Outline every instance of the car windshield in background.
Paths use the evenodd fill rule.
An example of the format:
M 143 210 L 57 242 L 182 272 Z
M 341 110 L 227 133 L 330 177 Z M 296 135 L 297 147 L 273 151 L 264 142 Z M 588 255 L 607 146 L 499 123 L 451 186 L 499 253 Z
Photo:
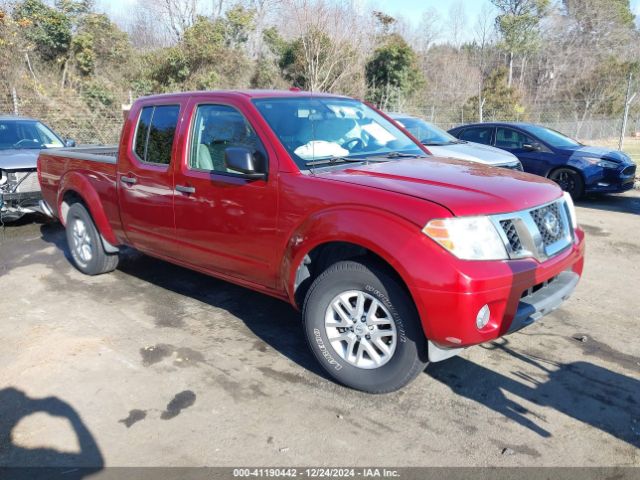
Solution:
M 568 148 L 581 146 L 580 143 L 561 133 L 544 127 L 536 126 L 527 126 L 526 131 L 535 136 L 540 140 L 556 148 Z
M 398 128 L 366 105 L 355 100 L 325 97 L 302 97 L 296 98 L 257 99 L 253 102 L 274 132 L 301 169 L 308 169 L 314 165 L 336 161 L 364 161 L 376 157 L 393 160 L 426 155 L 417 145 Z
M 0 120 L 0 150 L 19 149 L 42 149 L 63 147 L 63 142 L 49 129 L 40 122 L 27 120 Z
M 429 146 L 442 146 L 460 143 L 462 142 L 446 132 L 420 119 L 403 117 L 402 118 L 398 117 L 396 121 L 406 128 L 409 132 L 423 144 Z

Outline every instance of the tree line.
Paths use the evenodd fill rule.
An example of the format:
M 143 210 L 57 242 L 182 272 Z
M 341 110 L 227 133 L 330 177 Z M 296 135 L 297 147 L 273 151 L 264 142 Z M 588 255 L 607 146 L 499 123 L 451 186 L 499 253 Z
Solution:
M 546 105 L 568 105 L 575 119 L 620 115 L 624 107 L 628 78 L 640 70 L 640 34 L 628 0 L 491 0 L 476 18 L 470 18 L 461 3 L 452 3 L 447 16 L 428 9 L 419 22 L 366 7 L 361 0 L 141 0 L 127 15 L 113 18 L 98 12 L 92 0 L 23 0 L 0 2 L 0 82 L 5 96 L 18 89 L 21 96 L 45 99 L 79 98 L 90 109 L 118 109 L 124 98 L 161 92 L 241 88 L 290 88 L 339 93 L 366 99 L 385 109 L 425 114 L 432 108 L 453 112 L 468 121 L 493 118 L 522 119 Z

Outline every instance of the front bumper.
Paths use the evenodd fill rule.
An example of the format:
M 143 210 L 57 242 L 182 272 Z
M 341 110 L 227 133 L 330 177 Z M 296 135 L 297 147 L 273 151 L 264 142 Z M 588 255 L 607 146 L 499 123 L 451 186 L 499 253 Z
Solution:
M 460 349 L 490 341 L 528 326 L 557 308 L 568 298 L 576 287 L 584 266 L 584 233 L 577 228 L 574 241 L 569 248 L 543 262 L 532 259 L 526 259 L 491 262 L 467 262 L 458 264 L 458 282 L 453 289 L 451 285 L 447 289 L 425 288 L 419 290 L 416 301 L 425 333 L 429 341 L 429 354 L 431 361 L 438 361 L 457 354 Z M 488 324 L 480 330 L 476 325 L 476 317 L 484 305 L 489 305 L 491 314 Z
M 581 276 L 570 270 L 561 273 L 556 277 L 536 291 L 532 292 L 521 298 L 515 315 L 507 332 L 508 333 L 514 333 L 530 325 L 537 320 L 557 309 L 569 298 L 577 286 Z
M 35 169 L 26 171 L 3 172 L 3 180 L 0 186 L 0 214 L 3 220 L 14 220 L 18 219 L 24 215 L 39 210 L 39 203 L 43 197 L 40 188 Z M 7 180 L 4 176 L 5 172 L 14 175 L 19 175 L 18 179 L 12 182 Z
M 588 193 L 620 193 L 634 189 L 636 169 L 636 165 L 626 165 L 626 164 L 617 169 L 610 169 L 600 168 L 598 174 L 590 177 L 584 190 Z

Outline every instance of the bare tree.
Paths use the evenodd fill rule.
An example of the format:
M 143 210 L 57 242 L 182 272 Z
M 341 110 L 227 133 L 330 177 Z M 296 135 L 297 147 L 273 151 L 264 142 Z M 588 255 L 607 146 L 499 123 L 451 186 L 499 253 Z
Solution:
M 171 37 L 167 28 L 158 28 L 157 18 L 148 8 L 137 5 L 123 23 L 122 27 L 129 35 L 130 41 L 135 49 L 146 52 L 158 48 L 166 46 L 171 42 Z
M 263 46 L 263 34 L 266 26 L 280 13 L 283 0 L 246 0 L 247 7 L 252 9 L 255 13 L 254 20 L 254 29 L 252 33 L 252 37 L 250 43 L 250 53 L 252 58 L 258 58 L 262 54 Z M 222 0 L 219 0 L 221 5 Z
M 180 40 L 185 30 L 193 24 L 200 9 L 200 4 L 201 0 L 145 0 L 142 4 L 151 12 L 157 16 L 159 15 L 162 20 L 171 33 L 175 40 Z
M 439 40 L 442 34 L 442 19 L 438 11 L 433 7 L 431 7 L 423 13 L 421 21 L 417 29 L 417 43 L 416 43 L 421 51 L 425 52 L 435 43 Z
M 474 28 L 475 58 L 476 64 L 479 70 L 478 83 L 478 118 L 481 123 L 484 119 L 483 110 L 486 99 L 484 96 L 484 82 L 489 73 L 492 66 L 490 61 L 491 49 L 495 40 L 494 14 L 488 5 L 484 5 L 478 17 Z
M 285 19 L 288 30 L 296 37 L 300 39 L 305 82 L 310 91 L 336 91 L 340 85 L 345 93 L 353 93 L 348 90 L 356 85 L 348 80 L 357 78 L 362 73 L 365 57 L 362 53 L 366 35 L 363 30 L 364 22 L 355 4 L 343 4 L 329 0 L 288 0 L 284 9 L 290 15 Z
M 447 23 L 448 42 L 456 48 L 460 47 L 464 39 L 464 34 L 467 24 L 466 9 L 462 1 L 458 0 L 450 6 L 448 14 Z

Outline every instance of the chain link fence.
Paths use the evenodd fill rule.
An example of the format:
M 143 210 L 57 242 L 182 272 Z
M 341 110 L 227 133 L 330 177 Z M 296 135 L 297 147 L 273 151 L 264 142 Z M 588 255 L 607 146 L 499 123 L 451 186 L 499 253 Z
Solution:
M 75 140 L 80 144 L 114 144 L 118 143 L 123 120 L 123 106 L 130 103 L 130 93 L 114 99 L 107 105 L 73 92 L 54 95 L 41 95 L 31 92 L 22 94 L 18 91 L 5 92 L 0 97 L 0 115 L 19 115 L 35 118 L 47 124 L 61 136 Z M 520 121 L 540 124 L 559 131 L 586 143 L 607 145 L 616 149 L 622 126 L 622 115 L 615 117 L 609 117 L 584 113 L 577 104 L 557 104 L 539 105 L 507 118 L 494 116 L 489 112 L 484 115 L 484 121 Z M 423 108 L 407 108 L 407 113 L 419 116 L 445 130 L 468 122 L 477 120 L 477 116 L 470 118 L 469 108 L 437 105 L 431 105 Z M 640 111 L 634 109 L 629 117 L 625 134 L 625 148 L 630 145 L 632 157 L 640 163 L 640 115 Z
M 622 114 L 616 117 L 584 113 L 579 105 L 554 104 L 540 105 L 530 109 L 523 109 L 523 113 L 515 113 L 508 116 L 499 116 L 488 112 L 483 115 L 483 121 L 488 122 L 499 121 L 522 122 L 528 122 L 545 126 L 559 131 L 578 140 L 587 141 L 619 139 L 623 121 Z M 457 107 L 433 105 L 418 109 L 409 109 L 408 113 L 419 116 L 445 130 L 467 123 L 476 122 L 478 118 L 477 112 L 470 113 L 468 105 Z M 636 111 L 629 114 L 625 137 L 640 137 L 640 111 Z
M 33 94 L 23 95 L 16 91 L 12 91 L 7 94 L 0 96 L 0 115 L 15 115 L 34 118 L 41 121 L 53 129 L 57 134 L 66 139 L 73 139 L 79 144 L 118 144 L 123 121 L 122 106 L 128 103 L 128 98 L 122 98 L 105 105 L 92 99 L 83 97 L 73 92 L 53 96 Z

